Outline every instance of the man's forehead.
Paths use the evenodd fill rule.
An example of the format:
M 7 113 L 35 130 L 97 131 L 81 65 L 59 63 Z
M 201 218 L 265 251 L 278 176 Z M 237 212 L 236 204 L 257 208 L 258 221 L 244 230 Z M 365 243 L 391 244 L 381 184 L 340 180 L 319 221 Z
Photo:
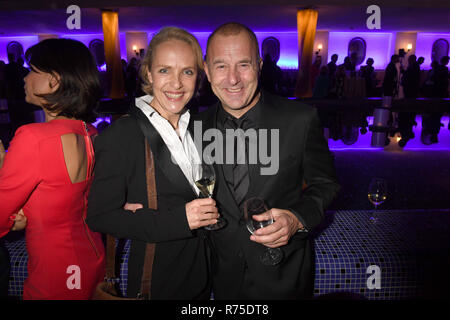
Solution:
M 250 37 L 243 32 L 238 34 L 226 35 L 217 35 L 212 39 L 208 53 L 209 57 L 214 60 L 232 56 L 233 58 L 253 60 L 256 53 L 257 48 L 254 48 L 253 43 Z

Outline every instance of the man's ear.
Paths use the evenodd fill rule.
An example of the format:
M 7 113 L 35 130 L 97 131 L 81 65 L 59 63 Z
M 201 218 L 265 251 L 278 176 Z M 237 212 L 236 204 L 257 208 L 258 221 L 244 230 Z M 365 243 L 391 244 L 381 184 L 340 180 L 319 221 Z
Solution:
M 263 60 L 260 56 L 259 59 L 259 71 L 263 70 L 262 69 L 263 64 Z
M 209 71 L 207 62 L 205 61 L 203 61 L 204 70 L 206 75 L 209 82 L 211 82 Z

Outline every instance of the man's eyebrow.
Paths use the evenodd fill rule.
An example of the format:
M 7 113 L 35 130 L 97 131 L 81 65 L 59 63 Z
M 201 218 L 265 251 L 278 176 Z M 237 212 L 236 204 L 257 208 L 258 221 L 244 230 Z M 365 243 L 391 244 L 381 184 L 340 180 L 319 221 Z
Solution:
M 213 61 L 213 65 L 214 64 L 224 63 L 224 60 L 222 59 L 217 59 Z
M 250 59 L 244 59 L 237 62 L 238 63 L 250 63 L 253 61 Z M 214 60 L 213 63 L 214 64 L 226 63 L 225 62 L 223 59 L 216 59 L 218 60 Z

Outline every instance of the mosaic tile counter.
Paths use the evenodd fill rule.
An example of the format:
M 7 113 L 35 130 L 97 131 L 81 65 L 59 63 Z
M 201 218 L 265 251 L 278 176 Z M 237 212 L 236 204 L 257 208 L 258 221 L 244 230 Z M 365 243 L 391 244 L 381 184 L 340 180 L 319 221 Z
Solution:
M 450 270 L 450 209 L 446 210 L 375 211 L 328 211 L 323 223 L 313 234 L 315 253 L 316 271 L 314 296 L 319 299 L 378 299 L 383 300 L 421 298 L 449 298 L 450 278 L 447 274 Z M 24 239 L 5 242 L 11 256 L 11 270 L 9 292 L 10 297 L 20 297 L 22 293 L 22 284 L 27 275 L 26 265 L 27 256 Z M 124 240 L 121 267 L 121 291 L 126 292 L 126 280 L 129 242 Z

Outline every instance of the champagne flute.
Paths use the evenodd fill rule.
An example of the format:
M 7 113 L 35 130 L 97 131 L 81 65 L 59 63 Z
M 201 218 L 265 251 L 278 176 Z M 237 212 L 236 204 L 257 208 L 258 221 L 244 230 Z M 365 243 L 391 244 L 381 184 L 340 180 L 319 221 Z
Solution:
M 264 201 L 262 198 L 255 197 L 248 199 L 244 202 L 244 217 L 246 221 L 246 225 L 249 232 L 252 234 L 258 229 L 265 227 L 273 223 L 274 219 Z M 263 265 L 274 266 L 280 263 L 283 258 L 283 251 L 279 248 L 266 248 L 266 249 L 259 258 Z M 257 215 L 269 211 L 270 216 L 269 220 L 262 221 L 258 221 L 252 218 L 255 215 Z
M 215 171 L 211 159 L 208 158 L 200 164 L 192 164 L 193 173 L 193 177 L 195 184 L 200 191 L 199 198 L 212 198 L 215 185 L 216 178 Z M 217 230 L 223 228 L 226 224 L 226 220 L 220 216 L 217 220 L 217 223 L 203 227 L 207 230 Z

